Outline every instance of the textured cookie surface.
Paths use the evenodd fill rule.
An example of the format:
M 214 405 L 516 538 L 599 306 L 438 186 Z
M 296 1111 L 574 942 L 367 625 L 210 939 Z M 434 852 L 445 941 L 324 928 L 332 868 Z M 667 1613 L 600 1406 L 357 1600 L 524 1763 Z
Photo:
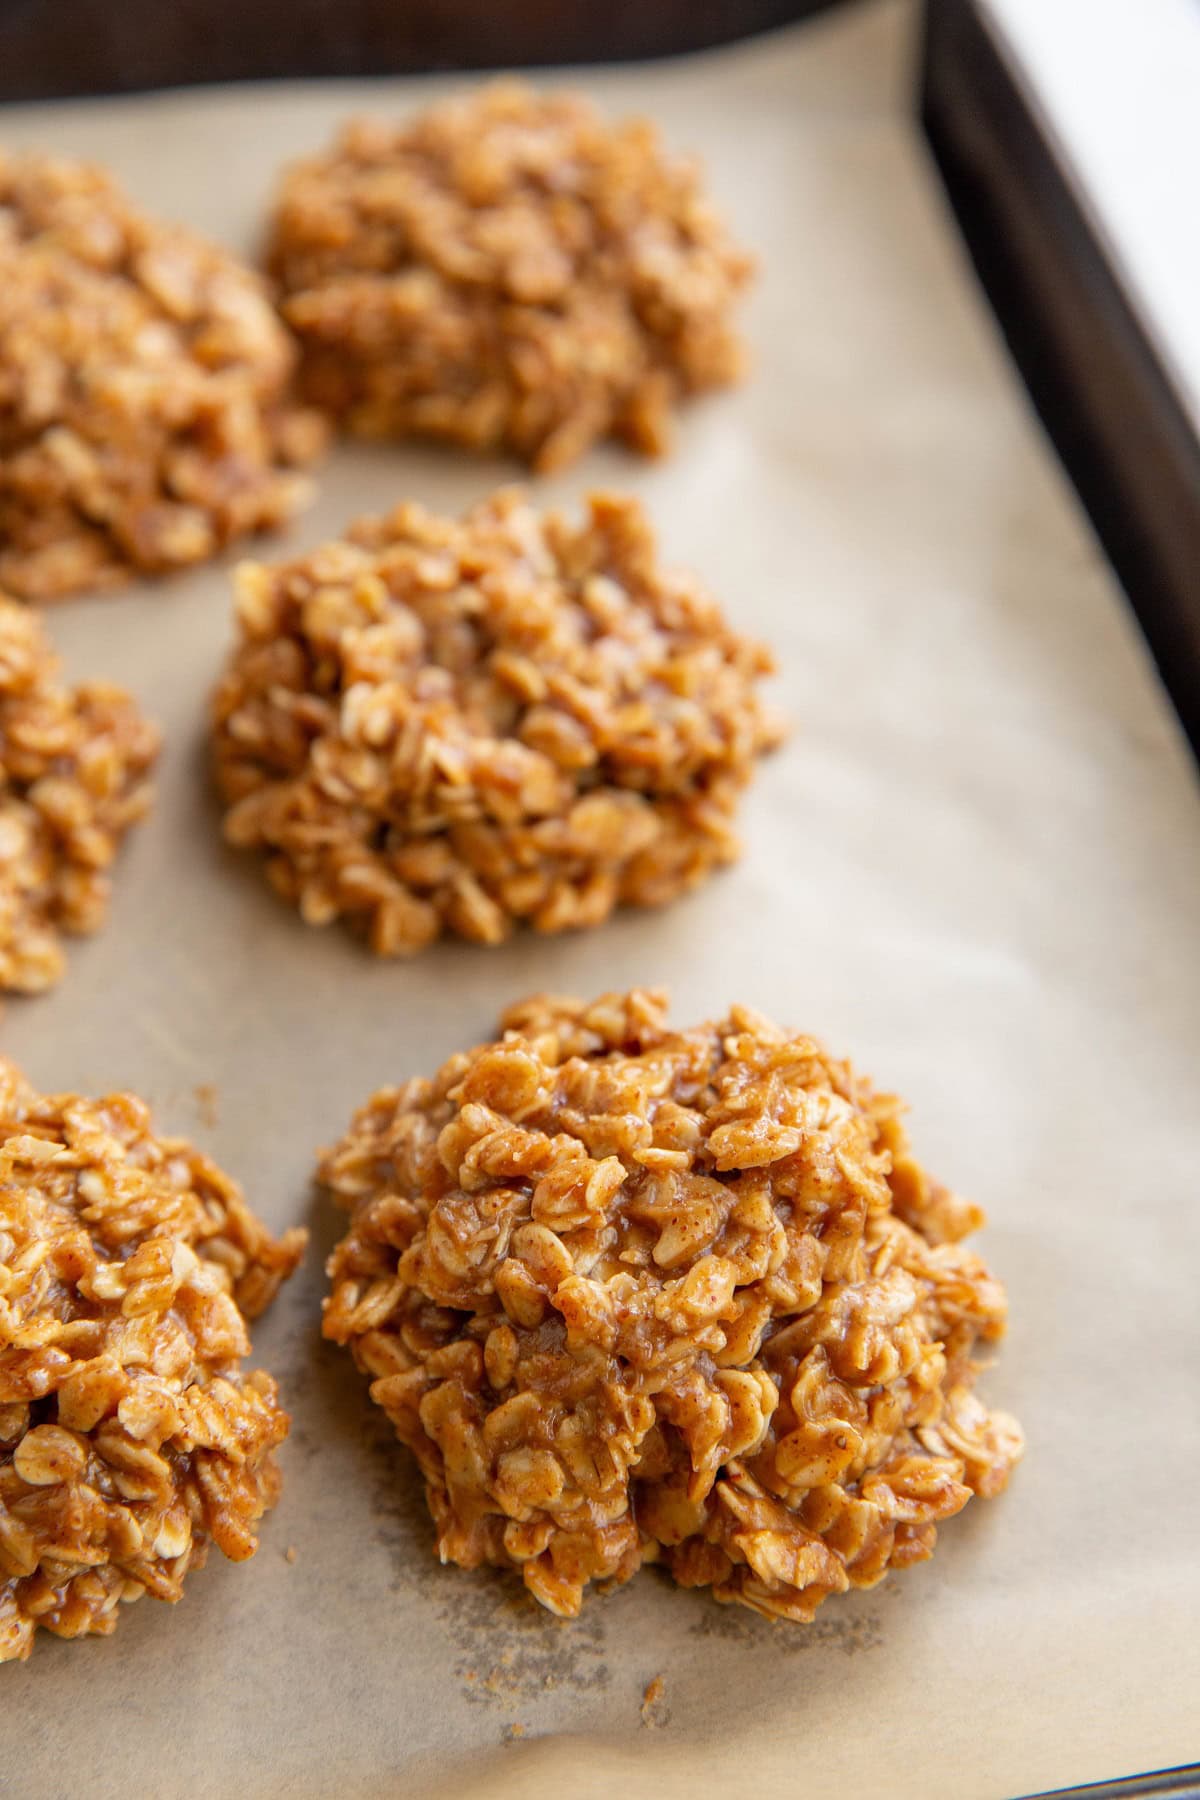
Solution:
M 0 991 L 37 992 L 55 984 L 64 972 L 62 935 L 95 932 L 108 910 L 111 867 L 126 832 L 147 812 L 151 797 L 149 775 L 160 747 L 158 733 L 123 690 L 102 682 L 69 687 L 36 612 L 0 594 Z
M 663 995 L 636 991 L 585 1004 L 540 996 L 509 1011 L 499 1040 L 451 1059 L 436 1076 L 376 1094 L 322 1164 L 322 1177 L 351 1220 L 331 1259 L 324 1329 L 373 1378 L 371 1392 L 422 1466 L 442 1560 L 514 1566 L 543 1605 L 571 1616 L 591 1581 L 625 1581 L 644 1562 L 665 1563 L 677 1580 L 769 1615 L 808 1621 L 824 1598 L 930 1556 L 940 1521 L 1003 1487 L 1022 1448 L 1017 1424 L 976 1397 L 974 1349 L 1004 1331 L 1005 1293 L 961 1239 L 983 1221 L 979 1210 L 933 1182 L 911 1155 L 895 1099 L 879 1095 L 810 1039 L 783 1032 L 746 1008 L 687 1032 L 669 1027 Z
M 148 1594 L 173 1602 L 214 1543 L 233 1561 L 253 1554 L 255 1523 L 276 1500 L 280 1479 L 272 1454 L 289 1429 L 272 1377 L 240 1366 L 249 1349 L 245 1320 L 261 1311 L 299 1260 L 306 1234 L 296 1230 L 275 1241 L 249 1210 L 235 1184 L 187 1142 L 155 1137 L 146 1108 L 131 1096 L 38 1095 L 10 1062 L 0 1059 L 0 1660 L 26 1658 L 39 1625 L 63 1637 L 111 1633 L 121 1604 Z
M 405 505 L 292 563 L 240 571 L 239 641 L 214 703 L 215 760 L 230 842 L 265 852 L 270 880 L 314 924 L 344 917 L 364 931 L 379 954 L 411 953 L 447 931 L 495 944 L 521 921 L 547 932 L 600 923 L 619 904 L 657 905 L 689 889 L 736 856 L 735 809 L 759 754 L 779 741 L 782 729 L 760 701 L 757 684 L 772 665 L 764 648 L 735 634 L 697 581 L 662 570 L 648 523 L 634 500 L 595 495 L 582 525 L 537 510 L 518 492 L 507 489 L 457 521 Z
M 735 380 L 743 363 L 732 314 L 753 267 L 707 200 L 695 164 L 668 156 L 645 120 L 610 126 L 577 94 L 538 95 L 518 83 L 502 82 L 432 108 L 407 124 L 360 121 L 347 127 L 329 152 L 301 164 L 285 180 L 274 222 L 268 262 L 282 289 L 284 315 L 302 342 L 305 392 L 356 431 L 370 436 L 434 435 L 473 449 L 505 447 L 546 470 L 571 462 L 594 439 L 612 434 L 649 453 L 665 447 L 672 408 L 681 397 Z
M 307 497 L 308 484 L 291 466 L 313 460 L 326 435 L 320 416 L 290 406 L 286 397 L 296 353 L 257 276 L 190 231 L 145 217 L 101 169 L 44 157 L 0 157 L 0 587 L 38 601 L 110 586 L 136 571 L 155 573 L 206 559 L 233 538 L 279 524 Z

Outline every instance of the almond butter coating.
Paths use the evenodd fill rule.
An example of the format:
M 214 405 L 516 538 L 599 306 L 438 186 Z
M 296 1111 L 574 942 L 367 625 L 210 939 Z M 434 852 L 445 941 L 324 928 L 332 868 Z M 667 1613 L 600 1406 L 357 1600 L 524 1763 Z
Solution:
M 119 1606 L 146 1594 L 174 1602 L 213 1544 L 235 1562 L 254 1554 L 256 1522 L 278 1497 L 279 1475 L 273 1455 L 289 1424 L 270 1375 L 241 1368 L 249 1349 L 245 1322 L 264 1308 L 301 1256 L 306 1233 L 294 1229 L 275 1241 L 250 1211 L 236 1185 L 188 1143 L 154 1136 L 146 1106 L 128 1094 L 99 1099 L 36 1093 L 11 1062 L 0 1058 L 0 1661 L 29 1657 L 39 1626 L 60 1636 L 107 1635 L 115 1629 Z
M 961 1239 L 983 1222 L 980 1211 L 930 1179 L 912 1155 L 895 1098 L 879 1094 L 810 1039 L 781 1031 L 747 1008 L 686 1032 L 669 1027 L 662 993 L 636 991 L 590 1004 L 539 995 L 505 1014 L 501 1037 L 370 1100 L 320 1167 L 323 1180 L 351 1218 L 330 1260 L 324 1334 L 348 1346 L 423 1474 L 442 1561 L 515 1567 L 536 1599 L 562 1616 L 577 1614 L 589 1583 L 624 1582 L 645 1562 L 663 1563 L 678 1581 L 771 1616 L 808 1621 L 825 1598 L 931 1556 L 940 1522 L 1004 1486 L 1023 1446 L 1018 1425 L 977 1398 L 975 1350 L 1004 1332 L 1005 1292 Z

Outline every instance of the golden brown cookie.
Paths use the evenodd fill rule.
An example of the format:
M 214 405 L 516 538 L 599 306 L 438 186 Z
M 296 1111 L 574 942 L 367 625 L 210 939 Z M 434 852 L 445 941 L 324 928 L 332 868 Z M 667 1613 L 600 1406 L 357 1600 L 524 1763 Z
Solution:
M 110 896 L 110 870 L 126 832 L 148 811 L 152 794 L 149 776 L 158 753 L 160 737 L 124 690 L 102 682 L 68 687 L 37 613 L 0 594 L 0 991 L 38 992 L 56 983 L 65 971 L 61 935 L 94 933 L 104 921 Z
M 431 435 L 474 450 L 505 448 L 545 471 L 566 465 L 597 439 L 612 435 L 649 454 L 666 448 L 673 409 L 683 397 L 735 381 L 744 362 L 732 315 L 754 267 L 707 199 L 695 163 L 666 155 L 654 127 L 643 119 L 610 126 L 580 94 L 538 94 L 518 82 L 503 81 L 441 104 L 400 125 L 363 121 L 346 126 L 330 151 L 298 165 L 285 179 L 272 225 L 268 263 L 281 288 L 283 314 L 303 345 L 303 391 L 354 431 L 370 437 Z
M 272 1377 L 240 1366 L 249 1349 L 245 1320 L 262 1311 L 301 1256 L 306 1233 L 294 1229 L 275 1241 L 249 1210 L 237 1185 L 188 1143 L 154 1135 L 146 1106 L 128 1094 L 93 1101 L 73 1094 L 39 1096 L 10 1062 L 0 1059 L 0 1661 L 29 1656 L 38 1625 L 64 1637 L 111 1633 L 121 1605 L 145 1594 L 175 1602 L 187 1574 L 203 1564 L 213 1543 L 234 1561 L 254 1553 L 256 1522 L 278 1497 L 279 1476 L 272 1453 L 289 1429 Z
M 207 559 L 235 537 L 279 525 L 306 499 L 311 485 L 294 468 L 315 458 L 326 436 L 320 416 L 293 407 L 287 397 L 296 353 L 257 276 L 189 230 L 148 218 L 99 168 L 62 159 L 0 155 L 0 587 L 30 600 L 113 586 L 133 572 L 157 573 Z
M 782 728 L 762 703 L 757 685 L 773 664 L 764 648 L 735 634 L 695 579 L 662 570 L 646 518 L 634 500 L 597 494 L 581 526 L 537 510 L 517 490 L 504 490 L 456 521 L 406 505 L 291 563 L 239 571 L 238 642 L 214 703 L 215 762 L 229 842 L 265 853 L 270 881 L 314 925 L 346 917 L 381 955 L 412 953 L 447 931 L 494 944 L 523 921 L 545 932 L 600 923 L 620 904 L 655 905 L 685 892 L 738 854 L 735 809 L 759 755 L 779 741 Z
M 825 1598 L 931 1555 L 939 1522 L 1004 1486 L 1023 1445 L 1016 1422 L 977 1399 L 975 1350 L 1004 1332 L 1005 1292 L 961 1239 L 983 1221 L 979 1210 L 930 1180 L 911 1154 L 895 1098 L 879 1095 L 809 1038 L 781 1031 L 748 1008 L 685 1032 L 668 1025 L 664 995 L 637 991 L 590 1004 L 539 996 L 507 1012 L 499 1040 L 454 1057 L 434 1076 L 377 1093 L 322 1162 L 320 1175 L 351 1219 L 330 1260 L 324 1334 L 348 1347 L 423 1473 L 442 1561 L 515 1567 L 537 1600 L 561 1615 L 577 1614 L 589 1582 L 623 1582 L 646 1561 L 767 1615 L 807 1621 Z

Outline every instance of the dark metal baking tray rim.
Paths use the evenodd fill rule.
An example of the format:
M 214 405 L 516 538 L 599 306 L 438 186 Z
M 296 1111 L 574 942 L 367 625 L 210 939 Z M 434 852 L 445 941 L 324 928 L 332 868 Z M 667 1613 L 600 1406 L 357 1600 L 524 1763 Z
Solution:
M 1024 1798 L 1024 1800 L 1097 1800 L 1166 1800 L 1200 1800 L 1200 1763 L 1144 1775 L 1058 1790 Z
M 969 252 L 1023 380 L 1140 623 L 1194 752 L 1200 757 L 1200 443 L 1168 378 L 1016 76 L 973 0 L 926 0 L 920 70 L 922 123 Z M 1200 1800 L 1200 1762 L 1059 1791 L 1036 1800 L 1129 1800 Z
M 608 0 L 608 4 L 560 6 L 537 0 L 306 0 L 141 0 L 72 0 L 70 28 L 64 31 L 62 0 L 0 0 L 0 101 L 109 94 L 241 80 L 347 77 L 647 59 L 706 49 L 769 30 L 834 5 L 838 0 L 636 0 Z
M 1008 61 L 975 0 L 927 0 L 921 70 L 921 118 L 963 236 L 1022 377 L 1140 622 L 1162 679 L 1196 754 L 1200 757 L 1200 441 L 1127 293 L 1123 288 Z

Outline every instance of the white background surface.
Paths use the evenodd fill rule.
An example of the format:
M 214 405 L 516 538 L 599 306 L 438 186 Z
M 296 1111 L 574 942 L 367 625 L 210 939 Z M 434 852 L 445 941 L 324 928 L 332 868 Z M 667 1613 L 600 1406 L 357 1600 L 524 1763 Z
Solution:
M 43 1087 L 134 1087 L 238 1176 L 273 1227 L 307 1218 L 315 1238 L 308 1264 L 255 1332 L 255 1358 L 277 1373 L 295 1418 L 282 1501 L 250 1565 L 209 1564 L 174 1612 L 144 1600 L 108 1642 L 40 1643 L 30 1664 L 0 1670 L 0 1792 L 14 1796 L 371 1797 L 401 1794 L 839 1794 L 970 1800 L 1107 1777 L 1192 1757 L 1200 1686 L 1197 1365 L 1200 810 L 1189 764 L 1131 621 L 1032 420 L 967 270 L 921 143 L 904 115 L 912 14 L 887 4 L 694 62 L 589 77 L 606 104 L 654 110 L 673 141 L 703 148 L 715 188 L 765 263 L 747 321 L 760 366 L 749 386 L 693 411 L 667 464 L 600 452 L 545 491 L 567 499 L 595 483 L 630 484 L 653 508 L 668 556 L 699 568 L 740 625 L 774 642 L 797 738 L 763 769 L 745 812 L 746 860 L 686 903 L 579 936 L 480 950 L 450 943 L 409 964 L 378 965 L 345 935 L 308 930 L 272 896 L 256 867 L 224 852 L 204 774 L 205 701 L 229 642 L 229 580 L 221 569 L 52 613 L 73 670 L 125 678 L 169 729 L 157 810 L 123 859 L 110 928 L 77 950 L 61 989 L 0 1019 L 0 1042 Z M 1024 1420 L 1029 1451 L 1007 1494 L 950 1522 L 932 1564 L 827 1606 L 813 1627 L 777 1628 L 646 1575 L 569 1625 L 519 1607 L 502 1578 L 437 1569 L 415 1478 L 346 1358 L 317 1339 L 322 1260 L 336 1225 L 308 1188 L 313 1157 L 373 1087 L 423 1069 L 488 1032 L 501 1005 L 536 986 L 589 994 L 630 983 L 668 982 L 683 1021 L 743 999 L 826 1040 L 912 1100 L 915 1143 L 935 1171 L 989 1208 L 982 1249 L 1010 1287 L 1013 1326 L 985 1392 Z M 247 245 L 280 160 L 320 142 L 351 107 L 415 105 L 429 88 L 396 83 L 268 90 L 9 111 L 0 137 L 108 160 L 144 201 Z M 409 449 L 339 452 L 294 542 L 309 543 L 404 493 L 457 509 L 512 470 Z M 651 1733 L 638 1723 L 643 1686 L 662 1673 L 670 1723 Z M 206 1125 L 194 1086 L 218 1086 L 219 1123 Z
M 1015 73 L 1057 149 L 1059 156 L 1198 432 L 1200 428 L 1200 4 L 1195 0 L 982 0 Z

